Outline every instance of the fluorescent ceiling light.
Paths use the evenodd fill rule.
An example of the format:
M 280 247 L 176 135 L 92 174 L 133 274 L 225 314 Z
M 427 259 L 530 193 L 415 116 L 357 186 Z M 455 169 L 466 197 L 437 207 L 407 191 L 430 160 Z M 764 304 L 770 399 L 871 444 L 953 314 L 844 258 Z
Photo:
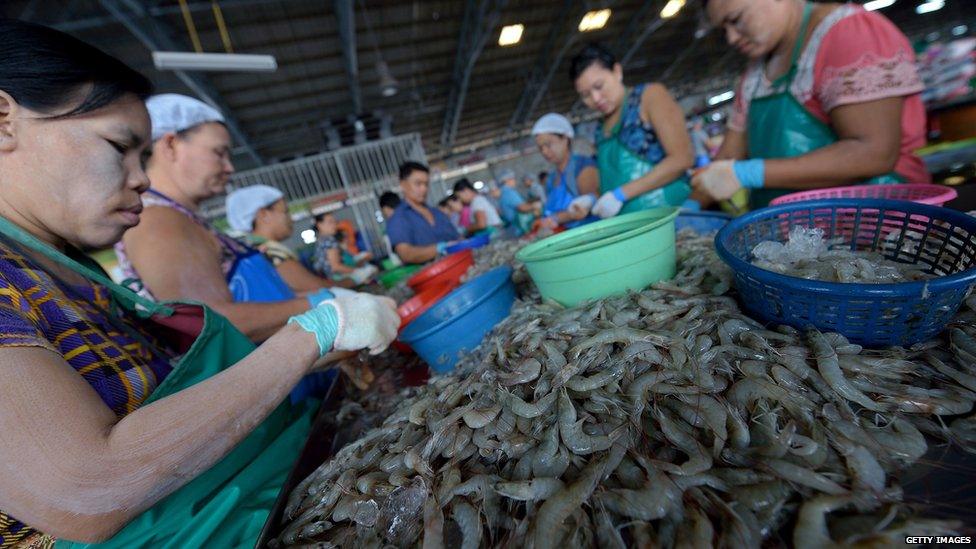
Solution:
M 316 232 L 312 229 L 308 229 L 301 232 L 300 234 L 302 241 L 306 244 L 312 244 L 316 242 Z
M 944 0 L 930 0 L 926 2 L 918 5 L 915 10 L 917 14 L 925 14 L 933 12 L 939 10 L 943 8 L 945 4 Z
M 952 30 L 952 34 L 955 36 L 961 36 L 965 34 L 968 30 L 968 26 L 966 25 L 961 25 L 954 27 Z
M 152 54 L 155 67 L 160 70 L 215 71 L 270 72 L 277 71 L 277 63 L 275 57 L 271 55 L 234 54 L 154 51 Z
M 872 11 L 881 9 L 886 8 L 894 4 L 896 0 L 871 0 L 864 3 L 863 8 L 868 11 Z
M 511 46 L 520 42 L 524 29 L 524 24 L 515 24 L 513 25 L 504 26 L 501 31 L 498 42 L 499 46 Z
M 732 90 L 727 91 L 708 98 L 707 103 L 710 106 L 714 106 L 734 98 L 736 93 Z
M 480 190 L 485 187 L 484 186 L 484 182 L 479 180 L 480 181 L 475 181 L 472 186 L 473 186 L 475 190 Z
M 607 8 L 603 9 L 597 10 L 587 12 L 580 21 L 578 28 L 580 32 L 586 32 L 600 29 L 604 27 L 608 21 L 611 15 L 611 9 Z
M 685 4 L 685 0 L 669 0 L 665 6 L 660 13 L 660 18 L 667 19 L 673 17 L 683 8 Z

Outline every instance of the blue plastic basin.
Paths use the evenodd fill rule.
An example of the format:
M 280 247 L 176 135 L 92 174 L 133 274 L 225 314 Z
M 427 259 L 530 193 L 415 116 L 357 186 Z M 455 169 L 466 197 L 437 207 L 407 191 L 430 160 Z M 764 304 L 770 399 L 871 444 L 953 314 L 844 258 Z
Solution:
M 461 241 L 447 248 L 446 251 L 449 254 L 454 253 L 468 249 L 474 249 L 482 247 L 486 245 L 490 242 L 490 235 L 486 233 L 483 233 Z
M 697 212 L 688 212 L 682 211 L 675 221 L 675 230 L 690 229 L 699 234 L 706 234 L 716 232 L 724 227 L 733 217 L 723 212 L 703 211 Z
M 453 369 L 462 352 L 476 348 L 491 329 L 508 316 L 515 299 L 515 287 L 511 279 L 512 267 L 497 267 L 457 288 L 409 324 L 400 335 L 400 340 L 411 347 L 435 372 L 444 373 Z

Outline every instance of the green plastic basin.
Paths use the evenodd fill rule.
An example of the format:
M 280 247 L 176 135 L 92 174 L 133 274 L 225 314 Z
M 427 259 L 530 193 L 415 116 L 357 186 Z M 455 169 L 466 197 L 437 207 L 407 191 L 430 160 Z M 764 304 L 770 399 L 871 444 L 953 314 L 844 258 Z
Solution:
M 655 282 L 672 278 L 676 270 L 674 221 L 678 214 L 678 208 L 664 207 L 619 216 L 573 229 L 533 243 L 519 251 L 516 258 L 523 262 L 544 299 L 552 299 L 565 306 L 572 306 L 588 299 L 597 299 L 632 290 L 640 290 Z
M 402 281 L 408 278 L 418 271 L 423 266 L 419 265 L 405 265 L 384 272 L 378 275 L 379 282 L 386 288 L 392 288 Z

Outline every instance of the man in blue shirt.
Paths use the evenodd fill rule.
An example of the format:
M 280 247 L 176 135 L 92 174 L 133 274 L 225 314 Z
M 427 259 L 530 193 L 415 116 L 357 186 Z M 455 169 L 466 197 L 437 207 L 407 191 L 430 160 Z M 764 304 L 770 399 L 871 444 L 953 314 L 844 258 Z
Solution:
M 508 226 L 512 227 L 515 234 L 520 235 L 528 232 L 534 219 L 541 211 L 541 204 L 537 201 L 526 201 L 519 193 L 517 189 L 517 181 L 516 177 L 504 178 L 498 199 L 500 214 Z
M 437 209 L 428 207 L 426 201 L 429 185 L 429 168 L 417 162 L 408 161 L 400 166 L 399 177 L 403 200 L 387 223 L 387 234 L 395 252 L 403 262 L 417 264 L 427 262 L 445 253 L 447 247 L 460 237 L 450 219 Z

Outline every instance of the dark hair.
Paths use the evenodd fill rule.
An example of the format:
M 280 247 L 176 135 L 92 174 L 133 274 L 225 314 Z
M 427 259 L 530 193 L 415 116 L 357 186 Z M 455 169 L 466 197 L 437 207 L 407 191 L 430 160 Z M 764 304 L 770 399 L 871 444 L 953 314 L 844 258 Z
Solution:
M 430 170 L 429 167 L 419 162 L 413 161 L 406 161 L 399 166 L 399 180 L 401 181 L 405 180 L 415 171 L 421 171 L 429 174 Z
M 571 60 L 569 73 L 570 81 L 574 83 L 584 71 L 592 65 L 597 64 L 609 70 L 613 69 L 617 62 L 616 58 L 612 52 L 601 44 L 591 42 L 584 46 L 582 50 L 575 55 Z
M 455 183 L 453 187 L 453 191 L 455 194 L 461 191 L 466 190 L 476 191 L 470 181 L 466 178 L 462 178 Z
M 317 214 L 313 216 L 313 224 L 312 228 L 316 235 L 319 233 L 318 224 L 325 219 L 326 216 L 331 216 L 334 214 L 330 211 L 328 212 L 324 212 Z
M 538 178 L 540 182 L 548 179 L 549 173 L 548 171 L 540 171 L 538 175 Z
M 11 95 L 16 102 L 31 110 L 51 114 L 81 100 L 79 104 L 54 118 L 64 118 L 88 113 L 109 105 L 129 92 L 144 101 L 152 92 L 152 84 L 146 77 L 113 57 L 90 45 L 62 32 L 39 25 L 11 19 L 0 19 L 0 89 Z M 87 95 L 80 97 L 87 87 Z
M 450 195 L 445 197 L 438 202 L 438 207 L 444 207 L 448 205 L 448 204 L 451 200 L 453 195 Z
M 340 229 L 335 232 L 334 239 L 338 242 L 342 243 L 345 239 L 345 234 L 343 230 Z
M 379 203 L 381 207 L 388 207 L 392 209 L 396 209 L 400 205 L 401 201 L 400 197 L 395 193 L 389 191 L 385 191 L 379 198 Z

